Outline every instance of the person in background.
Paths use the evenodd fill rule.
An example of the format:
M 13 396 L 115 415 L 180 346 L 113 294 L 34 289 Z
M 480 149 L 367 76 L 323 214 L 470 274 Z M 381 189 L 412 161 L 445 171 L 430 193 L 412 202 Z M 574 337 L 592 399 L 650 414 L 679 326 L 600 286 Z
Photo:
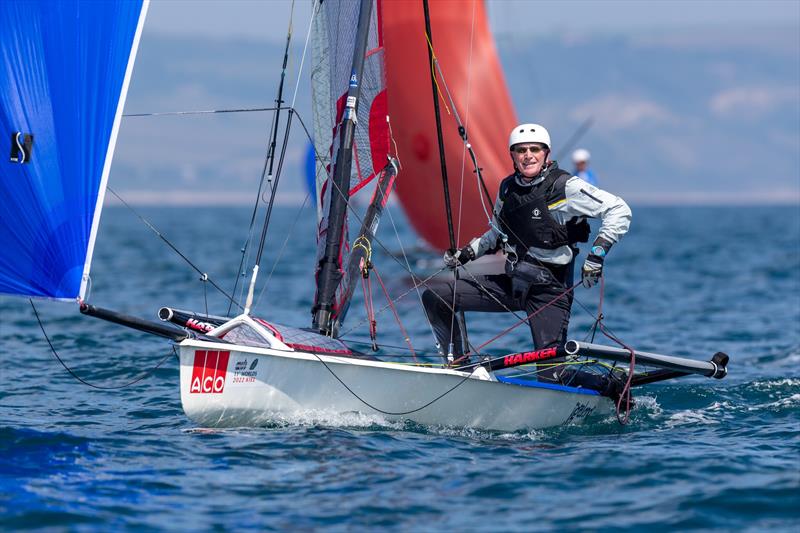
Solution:
M 574 175 L 582 179 L 591 185 L 596 186 L 598 185 L 596 177 L 594 173 L 589 167 L 589 163 L 591 155 L 589 151 L 580 147 L 574 151 L 572 155 L 572 159 L 575 167 Z
M 438 341 L 441 352 L 457 366 L 468 364 L 469 360 L 462 345 L 463 336 L 454 312 L 465 311 L 506 312 L 522 311 L 529 316 L 536 313 L 529 321 L 534 348 L 543 349 L 564 344 L 566 337 L 572 301 L 573 274 L 578 242 L 587 242 L 591 231 L 585 217 L 600 218 L 601 225 L 590 252 L 582 266 L 582 282 L 587 287 L 594 285 L 602 275 L 605 257 L 611 248 L 629 229 L 631 210 L 621 198 L 593 186 L 582 179 L 559 168 L 556 161 L 550 160 L 551 142 L 549 132 L 539 124 L 521 124 L 511 131 L 508 146 L 514 172 L 501 182 L 489 230 L 459 250 L 445 252 L 444 261 L 447 266 L 455 268 L 502 246 L 507 255 L 504 274 L 477 275 L 467 272 L 460 276 L 429 283 L 422 297 L 424 308 Z M 550 365 L 538 374 L 539 380 L 558 382 L 560 365 Z

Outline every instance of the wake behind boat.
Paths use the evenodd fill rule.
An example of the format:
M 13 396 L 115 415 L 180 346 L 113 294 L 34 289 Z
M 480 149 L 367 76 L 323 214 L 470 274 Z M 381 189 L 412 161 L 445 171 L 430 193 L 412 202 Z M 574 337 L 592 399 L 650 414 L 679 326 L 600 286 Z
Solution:
M 316 293 L 310 329 L 285 326 L 278 320 L 256 318 L 253 309 L 260 265 L 290 129 L 298 111 L 283 105 L 283 76 L 276 100 L 268 155 L 253 213 L 263 212 L 264 228 L 247 246 L 257 248 L 244 301 L 230 300 L 244 311 L 233 318 L 162 309 L 159 317 L 177 326 L 132 317 L 85 303 L 91 258 L 122 111 L 148 1 L 76 6 L 92 15 L 77 17 L 67 9 L 52 11 L 48 2 L 6 3 L 0 9 L 0 24 L 6 61 L 22 69 L 0 69 L 0 137 L 11 140 L 11 157 L 0 166 L 0 182 L 8 195 L 10 208 L 0 213 L 0 232 L 6 255 L 0 265 L 0 291 L 13 295 L 80 301 L 80 312 L 174 340 L 179 348 L 181 398 L 186 415 L 203 427 L 259 426 L 277 417 L 313 412 L 374 414 L 426 424 L 512 431 L 556 426 L 631 408 L 631 388 L 691 374 L 720 378 L 726 374 L 727 356 L 718 353 L 708 362 L 570 341 L 564 346 L 492 356 L 475 347 L 470 361 L 443 361 L 437 356 L 419 356 L 409 340 L 409 353 L 373 357 L 353 350 L 340 337 L 357 283 L 363 283 L 370 338 L 378 349 L 370 280 L 378 277 L 371 250 L 382 243 L 376 234 L 384 207 L 402 170 L 390 124 L 390 103 L 387 93 L 382 1 L 366 0 L 343 6 L 331 0 L 315 6 L 312 26 L 314 141 L 317 157 L 317 252 Z M 466 130 L 459 120 L 457 140 L 473 162 L 477 180 L 472 208 L 479 213 L 493 183 L 485 183 Z M 422 72 L 433 73 L 446 90 L 445 78 L 434 59 L 430 14 L 424 1 L 424 25 L 418 29 L 430 60 Z M 349 197 L 374 184 L 373 198 L 363 213 L 354 213 Z M 537 381 L 537 373 L 553 364 L 563 369 L 560 384 Z M 453 247 L 448 181 L 443 171 L 443 192 Z M 57 67 L 66 62 L 87 75 L 78 77 Z M 96 85 L 102 85 L 108 100 L 97 97 Z M 268 201 L 261 201 L 267 182 L 271 185 Z M 410 272 L 415 288 L 426 282 Z M 115 34 L 95 31 L 96 27 L 115 28 Z M 436 135 L 443 137 L 437 111 Z M 350 240 L 350 223 L 359 229 Z M 426 175 L 408 177 L 424 183 Z M 285 68 L 291 34 L 287 38 Z M 77 147 L 93 147 L 89 154 Z

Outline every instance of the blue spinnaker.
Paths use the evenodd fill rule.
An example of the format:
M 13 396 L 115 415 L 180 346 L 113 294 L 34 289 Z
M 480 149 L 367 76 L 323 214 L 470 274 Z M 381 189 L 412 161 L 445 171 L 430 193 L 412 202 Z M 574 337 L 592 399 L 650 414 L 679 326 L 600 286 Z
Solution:
M 60 299 L 83 298 L 112 155 L 136 50 L 147 7 L 147 0 L 103 1 L 44 0 L 0 1 L 0 204 L 0 293 Z

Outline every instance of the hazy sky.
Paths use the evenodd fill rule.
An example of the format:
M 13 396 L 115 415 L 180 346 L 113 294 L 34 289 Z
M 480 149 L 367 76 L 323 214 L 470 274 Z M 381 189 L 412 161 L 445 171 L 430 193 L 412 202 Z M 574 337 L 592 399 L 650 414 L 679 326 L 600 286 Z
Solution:
M 593 164 L 610 188 L 627 199 L 653 203 L 678 202 L 797 202 L 800 197 L 800 92 L 800 0 L 544 1 L 522 0 L 489 0 L 487 9 L 517 115 L 547 124 L 555 138 L 567 139 L 591 116 L 597 123 L 582 140 L 593 153 Z M 138 112 L 264 107 L 273 101 L 292 2 L 288 0 L 152 0 L 125 111 Z M 263 163 L 268 123 L 263 115 L 216 115 L 128 119 L 123 123 L 112 172 L 130 200 L 146 203 L 167 201 L 250 203 Z M 286 174 L 294 178 L 280 188 L 283 193 L 305 196 L 302 180 L 307 142 L 296 127 L 288 147 Z M 289 87 L 296 87 L 298 62 L 310 19 L 312 0 L 296 0 Z M 746 151 L 729 149 L 739 145 L 741 128 L 754 133 L 754 148 L 765 165 L 762 171 L 778 177 L 769 188 L 762 186 L 761 175 L 740 172 L 749 165 Z M 548 67 L 562 79 L 582 79 L 557 90 L 529 68 L 535 47 L 549 58 Z M 300 81 L 297 106 L 310 122 L 308 67 Z M 456 0 L 469 7 L 471 0 Z M 705 166 L 714 161 L 711 174 Z
M 698 27 L 739 25 L 752 27 L 756 32 L 761 26 L 779 24 L 797 24 L 800 20 L 800 2 L 796 0 L 658 0 L 639 1 L 631 0 L 569 0 L 555 1 L 521 0 L 489 0 L 487 4 L 494 35 L 511 34 L 522 31 L 548 33 L 562 31 L 612 33 L 621 32 L 625 33 Z M 284 41 L 292 2 L 287 0 L 151 0 L 147 23 L 148 30 L 162 33 L 204 35 L 215 37 L 246 37 L 250 39 Z M 295 0 L 294 5 L 295 31 L 304 34 L 313 0 Z M 470 0 L 441 0 L 467 2 Z

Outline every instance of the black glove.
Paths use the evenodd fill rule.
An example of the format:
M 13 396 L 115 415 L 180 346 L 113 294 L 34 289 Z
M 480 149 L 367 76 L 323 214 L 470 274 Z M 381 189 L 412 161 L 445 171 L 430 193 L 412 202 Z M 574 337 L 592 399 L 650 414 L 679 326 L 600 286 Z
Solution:
M 585 261 L 582 268 L 582 283 L 586 288 L 590 288 L 596 284 L 602 275 L 604 258 L 593 254 L 590 254 Z
M 590 288 L 598 282 L 603 273 L 603 269 L 604 259 L 608 251 L 611 247 L 612 243 L 598 236 L 594 242 L 593 246 L 582 267 L 582 283 L 586 288 Z
M 582 242 L 588 242 L 591 231 L 590 225 L 586 219 L 581 217 L 573 217 L 565 223 L 569 242 L 571 243 Z
M 475 253 L 471 246 L 467 245 L 453 253 L 449 250 L 446 251 L 443 258 L 444 263 L 447 267 L 452 268 L 463 265 L 475 258 Z

